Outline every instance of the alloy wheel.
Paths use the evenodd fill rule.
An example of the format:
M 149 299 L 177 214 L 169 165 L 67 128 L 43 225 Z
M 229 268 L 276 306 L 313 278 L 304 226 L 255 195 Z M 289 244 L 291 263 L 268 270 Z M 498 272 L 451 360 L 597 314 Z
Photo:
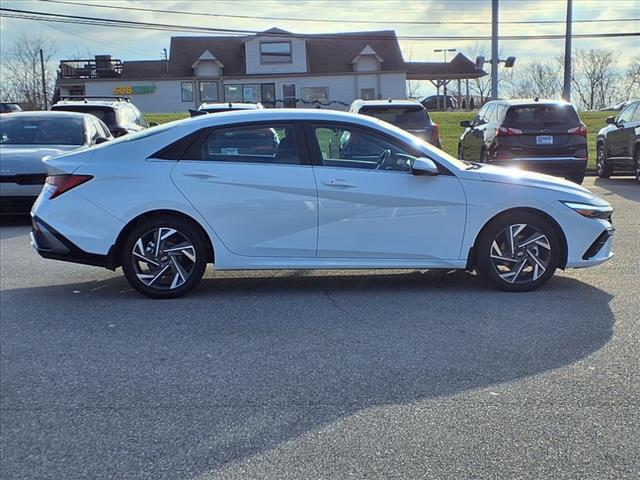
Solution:
M 188 237 L 176 229 L 167 227 L 159 227 L 148 231 L 136 240 L 131 253 L 133 262 L 134 273 L 141 282 L 148 287 L 159 290 L 173 290 L 183 285 L 190 277 L 194 271 L 196 264 L 196 249 Z
M 531 224 L 513 224 L 499 232 L 490 246 L 490 257 L 493 267 L 501 279 L 507 283 L 520 285 L 535 282 L 547 271 L 551 258 L 551 244 L 548 237 Z

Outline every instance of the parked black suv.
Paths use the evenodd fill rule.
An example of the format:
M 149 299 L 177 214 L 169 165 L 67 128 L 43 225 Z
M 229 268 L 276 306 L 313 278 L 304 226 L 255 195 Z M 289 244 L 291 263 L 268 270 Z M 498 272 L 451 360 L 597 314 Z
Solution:
M 106 124 L 114 137 L 118 137 L 145 129 L 152 125 L 148 124 L 139 110 L 130 101 L 128 97 L 73 96 L 72 96 L 61 97 L 60 101 L 52 106 L 51 110 L 71 111 L 91 114 L 97 117 Z
M 640 100 L 635 100 L 628 103 L 626 107 L 616 116 L 606 118 L 607 125 L 599 131 L 596 142 L 597 150 L 597 173 L 602 178 L 607 178 L 613 175 L 635 174 L 636 178 L 640 183 Z
M 508 166 L 520 166 L 525 169 L 564 177 L 578 184 L 583 182 L 587 161 L 587 129 L 580 119 L 574 107 L 569 103 L 557 101 L 517 100 L 503 100 L 486 103 L 478 113 L 473 121 L 463 121 L 459 124 L 466 129 L 459 139 L 458 158 Z

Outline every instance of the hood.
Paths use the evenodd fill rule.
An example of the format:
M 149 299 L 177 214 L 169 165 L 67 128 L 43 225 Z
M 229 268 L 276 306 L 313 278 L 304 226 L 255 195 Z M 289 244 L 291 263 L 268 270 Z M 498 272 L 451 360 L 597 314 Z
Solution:
M 62 154 L 66 152 L 80 148 L 80 146 L 70 145 L 0 145 L 0 175 L 7 175 L 25 174 L 36 173 L 45 173 L 46 169 L 42 162 L 44 158 Z
M 505 184 L 520 185 L 530 187 L 557 191 L 569 195 L 576 195 L 583 198 L 591 198 L 595 196 L 587 189 L 577 184 L 559 177 L 513 168 L 501 167 L 489 165 L 484 165 L 474 172 L 487 182 L 492 182 Z

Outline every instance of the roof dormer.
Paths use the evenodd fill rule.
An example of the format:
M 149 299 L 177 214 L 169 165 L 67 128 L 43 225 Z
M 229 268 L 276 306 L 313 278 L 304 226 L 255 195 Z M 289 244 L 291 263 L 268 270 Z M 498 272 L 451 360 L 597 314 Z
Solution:
M 306 38 L 278 28 L 272 28 L 244 39 L 246 67 L 246 74 L 269 74 L 304 73 L 308 72 L 307 63 Z
M 379 71 L 381 64 L 385 60 L 368 44 L 352 59 L 353 70 L 357 72 Z
M 224 67 L 223 63 L 218 60 L 209 50 L 205 50 L 192 65 L 191 67 L 194 71 L 195 76 L 202 77 L 217 77 L 222 75 L 222 70 Z

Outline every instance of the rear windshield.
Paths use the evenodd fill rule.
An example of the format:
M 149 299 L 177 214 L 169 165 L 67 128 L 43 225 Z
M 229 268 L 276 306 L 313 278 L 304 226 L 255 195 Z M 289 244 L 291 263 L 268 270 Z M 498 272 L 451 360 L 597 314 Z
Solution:
M 76 118 L 29 118 L 9 116 L 0 121 L 0 144 L 7 145 L 83 145 L 85 142 L 85 136 L 83 120 Z
M 90 114 L 100 119 L 111 129 L 117 126 L 115 110 L 108 107 L 99 107 L 92 105 L 60 105 L 52 107 L 52 110 L 58 110 L 76 112 Z
M 502 125 L 522 129 L 532 129 L 546 127 L 563 126 L 565 125 L 571 127 L 579 125 L 580 121 L 574 109 L 569 105 L 527 105 L 523 106 L 515 106 L 509 107 Z
M 387 122 L 404 129 L 414 127 L 423 128 L 431 122 L 425 109 L 420 105 L 414 106 L 363 106 L 358 112 Z

